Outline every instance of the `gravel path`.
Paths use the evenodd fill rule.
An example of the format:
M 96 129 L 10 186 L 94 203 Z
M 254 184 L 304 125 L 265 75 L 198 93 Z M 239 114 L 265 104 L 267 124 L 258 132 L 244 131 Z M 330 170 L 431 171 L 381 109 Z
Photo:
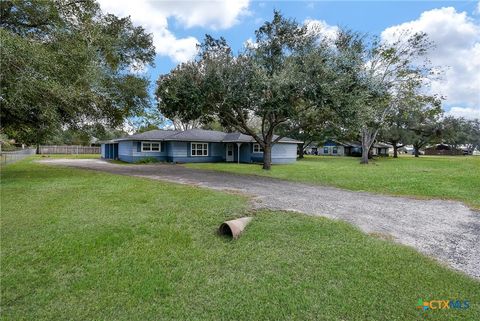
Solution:
M 252 207 L 295 211 L 307 214 L 339 219 L 352 223 L 367 233 L 374 233 L 391 237 L 398 242 L 415 248 L 422 253 L 432 256 L 458 270 L 480 279 L 480 212 L 474 211 L 459 202 L 439 200 L 418 200 L 410 198 L 379 195 L 363 192 L 348 191 L 336 188 L 299 183 L 269 178 L 191 169 L 178 165 L 159 164 L 151 165 L 119 165 L 100 160 L 88 159 L 48 159 L 39 162 L 102 171 L 117 174 L 136 176 L 204 187 L 219 190 L 240 192 L 252 196 Z

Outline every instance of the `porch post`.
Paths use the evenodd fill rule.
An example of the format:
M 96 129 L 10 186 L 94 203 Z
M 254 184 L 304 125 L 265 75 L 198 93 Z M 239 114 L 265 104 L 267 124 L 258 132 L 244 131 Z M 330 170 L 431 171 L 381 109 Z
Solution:
M 238 143 L 237 141 L 237 151 L 238 149 L 237 156 L 237 164 L 241 163 L 240 162 L 240 145 L 243 143 Z

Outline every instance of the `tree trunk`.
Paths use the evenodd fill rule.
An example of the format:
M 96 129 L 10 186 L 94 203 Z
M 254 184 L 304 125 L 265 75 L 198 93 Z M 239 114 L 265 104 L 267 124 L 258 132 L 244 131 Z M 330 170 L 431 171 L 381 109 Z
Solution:
M 271 168 L 271 152 L 272 146 L 270 142 L 266 143 L 265 144 L 263 154 L 263 169 L 266 170 L 270 170 Z
M 304 145 L 305 144 L 302 143 L 298 144 L 299 149 L 299 153 L 298 157 L 299 159 L 303 159 L 304 157 Z
M 396 141 L 392 141 L 393 151 L 393 156 L 394 158 L 398 158 L 398 146 Z
M 362 149 L 361 164 L 368 164 L 369 158 L 369 148 L 367 144 L 364 144 L 362 141 Z
M 414 157 L 419 157 L 419 147 L 414 145 Z
M 362 154 L 360 164 L 368 164 L 370 149 L 374 139 L 375 139 L 376 133 L 372 134 L 368 128 L 362 128 L 361 136 L 362 150 Z

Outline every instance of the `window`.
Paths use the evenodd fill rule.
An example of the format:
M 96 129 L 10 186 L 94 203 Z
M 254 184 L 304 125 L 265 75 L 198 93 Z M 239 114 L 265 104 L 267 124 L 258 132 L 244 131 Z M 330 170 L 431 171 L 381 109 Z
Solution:
M 323 152 L 324 154 L 328 154 L 329 152 L 329 148 L 328 147 L 324 147 Z
M 335 154 L 337 154 L 338 149 L 336 148 L 338 147 L 333 147 L 332 153 Z
M 256 143 L 254 144 L 253 145 L 253 153 L 263 153 L 263 148 L 261 148 L 260 144 Z
M 191 143 L 191 156 L 208 156 L 208 143 Z
M 142 142 L 141 145 L 141 151 L 144 152 L 157 152 L 161 150 L 161 143 L 159 142 Z

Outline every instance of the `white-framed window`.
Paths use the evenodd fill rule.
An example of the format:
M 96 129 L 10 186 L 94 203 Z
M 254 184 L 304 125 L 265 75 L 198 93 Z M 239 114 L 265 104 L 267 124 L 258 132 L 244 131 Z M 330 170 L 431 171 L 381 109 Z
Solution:
M 208 143 L 191 143 L 191 156 L 208 156 Z
M 323 152 L 324 154 L 328 154 L 329 152 L 329 148 L 328 147 L 324 147 L 323 151 L 324 150 Z
M 263 148 L 259 145 L 261 144 L 255 143 L 253 145 L 253 153 L 263 153 Z
M 144 152 L 159 152 L 161 149 L 161 142 L 142 142 L 141 145 L 141 151 Z
M 332 153 L 335 154 L 339 153 L 338 152 L 338 148 L 337 147 L 333 147 Z

